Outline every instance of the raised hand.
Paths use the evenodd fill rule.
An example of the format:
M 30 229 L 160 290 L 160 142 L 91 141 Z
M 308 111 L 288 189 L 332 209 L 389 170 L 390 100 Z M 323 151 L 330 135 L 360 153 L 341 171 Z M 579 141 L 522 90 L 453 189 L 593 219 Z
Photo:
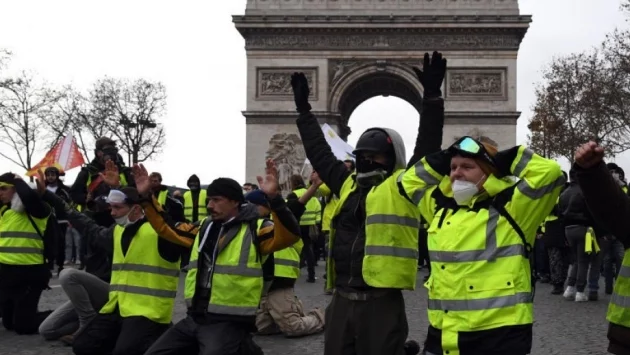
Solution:
M 41 169 L 39 171 L 38 169 L 36 181 L 37 191 L 40 196 L 43 196 L 46 191 L 46 187 L 45 182 L 46 181 L 44 173 Z
M 305 113 L 310 112 L 312 108 L 308 101 L 310 90 L 308 85 L 308 81 L 304 73 L 297 73 L 297 72 L 292 75 L 291 79 L 291 83 L 293 90 L 297 113 Z
M 310 179 L 311 183 L 317 187 L 321 186 L 323 183 L 323 182 L 316 171 L 313 171 L 311 174 Z
M 267 159 L 266 161 L 265 174 L 267 175 L 271 175 L 278 179 L 278 173 L 277 168 L 275 162 L 271 159 Z
M 262 176 L 257 176 L 258 185 L 259 185 L 262 191 L 266 194 L 269 199 L 272 199 L 279 195 L 280 191 L 278 181 L 278 175 L 277 170 L 275 164 L 272 159 L 267 159 L 266 163 L 265 174 L 266 174 L 264 180 Z
M 441 88 L 445 75 L 447 60 L 443 58 L 441 53 L 434 51 L 431 59 L 428 53 L 425 53 L 422 71 L 415 67 L 413 69 L 424 89 L 424 98 L 437 98 L 442 96 Z
M 582 168 L 587 169 L 593 167 L 602 162 L 605 154 L 604 148 L 600 146 L 596 143 L 592 141 L 584 144 L 577 149 L 574 156 L 576 164 Z
M 117 166 L 112 160 L 108 160 L 105 164 L 105 169 L 103 173 L 99 173 L 103 180 L 109 187 L 114 188 L 120 188 L 120 180 L 119 171 Z
M 136 189 L 140 195 L 148 195 L 150 191 L 150 181 L 148 172 L 146 168 L 141 164 L 134 164 L 132 168 L 132 172 L 134 176 L 134 180 L 136 184 Z

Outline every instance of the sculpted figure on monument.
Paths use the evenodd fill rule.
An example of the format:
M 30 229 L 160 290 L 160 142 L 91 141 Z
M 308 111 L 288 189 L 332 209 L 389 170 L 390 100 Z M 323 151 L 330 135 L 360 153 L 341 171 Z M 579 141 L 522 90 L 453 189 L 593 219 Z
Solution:
M 290 180 L 291 175 L 297 174 L 301 174 L 306 158 L 302 142 L 298 135 L 290 133 L 277 133 L 271 137 L 266 155 L 266 159 L 272 159 L 277 165 L 279 177 L 278 178 L 280 187 L 283 193 L 287 193 L 291 191 Z

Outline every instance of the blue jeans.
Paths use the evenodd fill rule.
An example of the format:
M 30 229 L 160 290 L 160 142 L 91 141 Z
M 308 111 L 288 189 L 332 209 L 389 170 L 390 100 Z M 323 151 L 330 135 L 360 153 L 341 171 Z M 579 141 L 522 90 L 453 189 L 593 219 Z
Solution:
M 80 261 L 80 242 L 81 237 L 78 231 L 74 227 L 69 226 L 66 231 L 65 240 L 65 260 L 68 261 L 72 260 L 73 254 L 73 248 L 76 256 L 76 262 L 79 263 Z
M 608 237 L 608 241 L 601 246 L 603 255 L 603 259 L 605 283 L 605 287 L 607 291 L 612 291 L 614 283 L 614 279 L 617 277 L 621 267 L 625 252 L 624 246 L 620 241 L 613 237 Z

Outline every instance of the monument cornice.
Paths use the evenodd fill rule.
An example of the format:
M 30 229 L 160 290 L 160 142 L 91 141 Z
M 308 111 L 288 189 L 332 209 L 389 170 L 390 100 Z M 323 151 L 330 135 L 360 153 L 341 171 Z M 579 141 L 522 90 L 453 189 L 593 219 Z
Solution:
M 370 24 L 381 24 L 389 26 L 396 24 L 412 25 L 419 24 L 427 25 L 427 24 L 443 26 L 445 24 L 480 24 L 498 26 L 514 25 L 527 26 L 532 22 L 532 15 L 425 15 L 421 16 L 415 15 L 303 15 L 275 14 L 273 15 L 234 15 L 233 20 L 237 28 L 259 24 L 268 25 L 280 24 L 284 25 L 301 26 L 307 26 L 326 25 L 335 26 L 351 24 L 361 25 Z
M 319 28 L 315 27 L 302 28 L 280 27 L 242 27 L 238 29 L 245 40 L 245 46 L 247 50 L 354 50 L 368 50 L 372 51 L 387 50 L 416 50 L 424 48 L 430 48 L 434 50 L 517 50 L 528 28 L 524 27 L 458 27 L 427 28 L 415 27 L 396 28 L 354 27 Z

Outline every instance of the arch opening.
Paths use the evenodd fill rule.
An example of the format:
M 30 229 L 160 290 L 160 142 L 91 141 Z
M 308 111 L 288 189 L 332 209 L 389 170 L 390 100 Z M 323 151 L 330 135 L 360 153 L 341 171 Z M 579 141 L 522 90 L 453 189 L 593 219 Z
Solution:
M 382 97 L 386 98 L 393 97 L 405 102 L 416 110 L 416 118 L 421 110 L 422 100 L 422 88 L 415 75 L 409 68 L 392 66 L 382 69 L 371 67 L 364 67 L 348 74 L 337 83 L 332 90 L 331 111 L 338 113 L 341 125 L 340 134 L 342 138 L 347 138 L 353 132 L 348 123 L 350 118 L 356 109 L 365 102 L 375 97 Z M 376 100 L 381 104 L 385 102 Z
M 385 97 L 383 96 L 376 96 L 368 99 L 358 105 L 349 118 L 348 123 L 351 129 L 351 133 L 347 139 L 348 143 L 354 147 L 363 132 L 372 127 L 380 127 L 393 129 L 399 133 L 403 139 L 406 153 L 405 161 L 412 156 L 418 131 L 419 115 L 417 108 L 411 105 L 407 100 L 394 96 Z

